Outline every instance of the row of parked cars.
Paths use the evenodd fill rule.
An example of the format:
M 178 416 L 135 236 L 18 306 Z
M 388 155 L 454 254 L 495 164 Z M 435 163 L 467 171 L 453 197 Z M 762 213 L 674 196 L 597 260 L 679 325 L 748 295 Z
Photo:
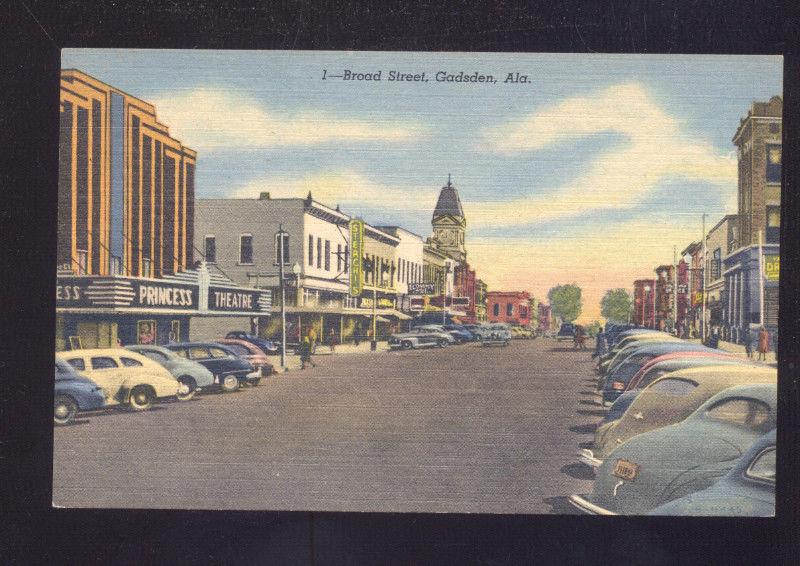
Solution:
M 595 478 L 592 494 L 572 494 L 568 501 L 587 514 L 773 516 L 775 506 L 775 486 L 777 390 L 777 370 L 773 367 L 647 329 L 608 327 L 610 351 L 599 359 L 596 401 L 608 411 L 597 426 L 591 446 L 578 450 L 577 460 L 592 469 Z
M 99 349 L 79 349 L 56 353 L 55 369 L 54 424 L 61 425 L 70 423 L 79 412 L 95 410 L 106 407 L 123 406 L 135 411 L 147 410 L 159 399 L 172 398 L 182 401 L 191 399 L 200 391 L 234 392 L 245 386 L 257 386 L 262 379 L 274 374 L 274 368 L 268 357 L 273 351 L 273 344 L 260 338 L 235 331 L 224 338 L 206 342 L 171 343 L 164 346 L 150 345 L 131 345 L 126 347 Z
M 452 344 L 461 344 L 469 342 L 480 342 L 486 345 L 507 345 L 511 339 L 531 339 L 536 336 L 531 330 L 520 326 L 512 326 L 501 323 L 475 324 L 456 324 L 452 323 L 443 325 L 431 324 L 417 325 L 407 332 L 395 333 L 389 337 L 388 342 L 390 349 L 403 349 L 408 350 L 417 348 L 434 347 L 442 348 Z

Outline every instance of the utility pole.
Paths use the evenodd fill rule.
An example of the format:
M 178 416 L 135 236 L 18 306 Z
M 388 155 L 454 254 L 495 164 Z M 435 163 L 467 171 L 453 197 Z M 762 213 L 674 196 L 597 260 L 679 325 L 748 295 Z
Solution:
M 763 255 L 763 231 L 759 229 L 758 259 L 759 273 L 758 277 L 759 285 L 759 303 L 760 319 L 759 317 L 760 326 L 764 326 L 764 278 Z
M 285 371 L 286 368 L 286 299 L 285 286 L 284 263 L 285 254 L 284 253 L 284 235 L 285 233 L 282 228 L 282 224 L 280 224 L 278 233 L 279 245 L 279 271 L 281 298 L 281 356 L 280 360 L 281 366 Z
M 374 352 L 377 348 L 377 335 L 376 337 L 377 319 L 376 305 L 377 303 L 377 291 L 375 285 L 377 285 L 377 282 L 373 281 L 373 288 L 372 311 L 372 337 L 370 345 L 370 349 Z M 375 266 L 372 267 L 375 269 Z
M 673 246 L 673 290 L 673 330 L 677 336 L 678 310 L 678 286 L 677 257 L 676 246 Z
M 705 341 L 707 332 L 706 325 L 706 307 L 707 303 L 706 290 L 706 285 L 707 271 L 706 267 L 707 259 L 705 221 L 707 214 L 703 212 L 702 217 L 702 264 L 701 268 L 702 278 L 702 287 L 701 334 L 701 338 L 703 342 Z

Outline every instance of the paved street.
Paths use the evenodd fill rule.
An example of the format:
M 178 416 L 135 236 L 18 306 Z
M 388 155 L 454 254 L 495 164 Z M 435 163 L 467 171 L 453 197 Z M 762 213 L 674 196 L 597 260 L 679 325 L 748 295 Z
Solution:
M 165 402 L 144 413 L 113 411 L 81 417 L 75 425 L 55 429 L 54 472 L 54 504 L 61 506 L 440 512 L 534 513 L 571 512 L 566 495 L 590 490 L 592 484 L 581 467 L 572 463 L 579 444 L 589 441 L 600 412 L 591 395 L 592 366 L 588 352 L 572 352 L 571 346 L 542 338 L 531 341 L 514 341 L 506 348 L 483 348 L 473 344 L 445 349 L 317 356 L 318 368 L 279 375 L 260 386 L 231 394 L 206 394 L 184 403 Z

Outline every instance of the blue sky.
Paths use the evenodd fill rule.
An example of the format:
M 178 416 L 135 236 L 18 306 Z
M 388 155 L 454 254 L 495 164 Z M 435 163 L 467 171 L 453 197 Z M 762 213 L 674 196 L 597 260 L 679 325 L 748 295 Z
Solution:
M 736 166 L 731 138 L 751 103 L 782 93 L 782 58 L 774 56 L 636 56 L 622 55 L 180 51 L 64 49 L 62 67 L 74 67 L 156 105 L 157 114 L 177 138 L 198 151 L 197 196 L 254 196 L 264 189 L 278 196 L 304 196 L 310 189 L 317 198 L 374 223 L 399 224 L 426 237 L 430 232 L 430 216 L 437 192 L 450 173 L 464 203 L 469 228 L 467 242 L 472 262 L 493 288 L 528 288 L 541 297 L 553 283 L 575 281 L 585 287 L 587 315 L 596 315 L 596 302 L 606 287 L 631 287 L 632 278 L 649 276 L 655 264 L 671 261 L 673 244 L 681 248 L 700 235 L 700 213 L 709 212 L 711 225 L 725 212 L 735 212 Z M 436 83 L 434 75 L 439 71 L 494 74 L 497 84 Z M 321 81 L 323 68 L 330 74 L 382 71 L 383 82 Z M 389 70 L 427 74 L 427 83 L 387 82 Z M 503 84 L 506 74 L 518 72 L 529 76 L 530 84 Z

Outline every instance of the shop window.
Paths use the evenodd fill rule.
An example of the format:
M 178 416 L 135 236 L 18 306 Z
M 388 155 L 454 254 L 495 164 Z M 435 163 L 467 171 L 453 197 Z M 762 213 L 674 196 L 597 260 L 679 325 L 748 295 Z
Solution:
M 282 261 L 284 265 L 288 264 L 290 260 L 289 247 L 289 234 L 285 232 L 278 232 L 275 237 L 275 265 L 279 265 Z M 284 256 L 281 258 L 281 253 Z
M 240 246 L 239 264 L 253 264 L 253 238 L 251 234 L 242 234 L 240 237 Z
M 216 240 L 214 235 L 205 235 L 204 254 L 206 263 L 216 263 Z
M 768 206 L 766 209 L 766 243 L 779 243 L 780 233 L 780 206 Z
M 781 179 L 781 174 L 782 148 L 781 144 L 767 144 L 766 147 L 767 158 L 766 163 L 766 178 L 768 183 L 780 183 Z

